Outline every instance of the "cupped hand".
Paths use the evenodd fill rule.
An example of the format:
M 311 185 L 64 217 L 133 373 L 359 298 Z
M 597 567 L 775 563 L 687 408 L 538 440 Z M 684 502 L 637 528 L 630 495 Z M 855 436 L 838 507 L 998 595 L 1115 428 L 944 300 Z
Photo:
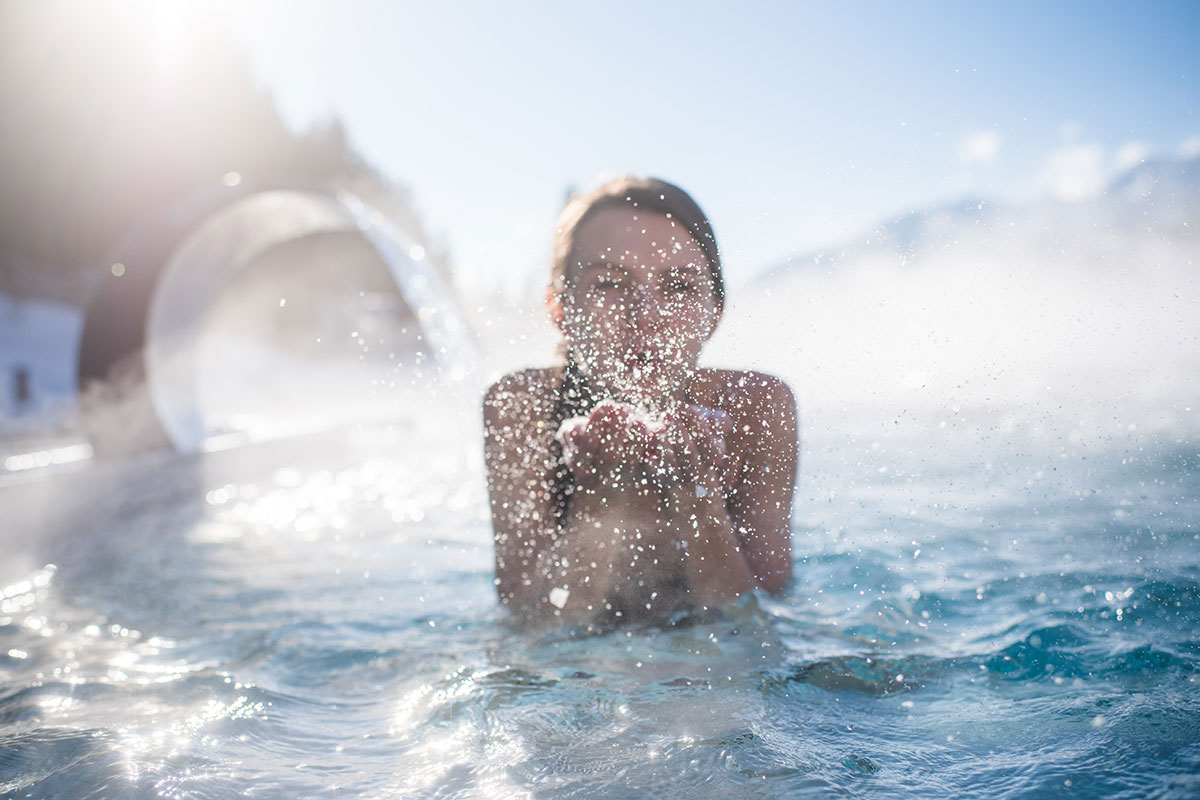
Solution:
M 697 488 L 705 493 L 715 491 L 725 494 L 732 488 L 733 473 L 728 441 L 733 432 L 733 420 L 725 411 L 693 404 L 683 404 L 666 416 L 666 428 L 659 436 L 669 450 L 668 460 L 672 479 L 671 484 Z
M 563 446 L 565 462 L 574 475 L 577 485 L 585 489 L 617 488 L 632 486 L 668 491 L 678 486 L 699 487 L 706 493 L 711 490 L 727 494 L 732 485 L 732 472 L 728 441 L 733 429 L 732 418 L 724 411 L 693 404 L 683 404 L 665 416 L 661 424 L 648 423 L 634 408 L 618 403 L 601 403 L 583 422 L 565 426 L 559 434 Z
M 572 472 L 578 485 L 584 488 L 617 487 L 626 483 L 645 484 L 647 475 L 657 471 L 662 444 L 650 428 L 631 407 L 614 403 L 602 403 L 593 410 L 584 423 L 566 427 L 559 433 L 563 446 L 565 463 Z

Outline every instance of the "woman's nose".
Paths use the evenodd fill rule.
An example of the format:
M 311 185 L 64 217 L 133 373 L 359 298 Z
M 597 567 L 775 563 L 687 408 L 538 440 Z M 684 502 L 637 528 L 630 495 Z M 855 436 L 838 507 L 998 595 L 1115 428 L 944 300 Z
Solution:
M 656 292 L 650 287 L 644 285 L 636 287 L 631 298 L 632 306 L 632 318 L 639 323 L 653 323 L 661 317 L 662 311 L 660 300 Z

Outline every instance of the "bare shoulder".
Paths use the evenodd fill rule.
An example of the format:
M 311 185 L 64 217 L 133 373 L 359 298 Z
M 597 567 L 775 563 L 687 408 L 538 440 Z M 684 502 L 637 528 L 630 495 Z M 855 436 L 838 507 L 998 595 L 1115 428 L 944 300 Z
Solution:
M 521 419 L 540 419 L 550 412 L 558 369 L 553 368 L 531 368 L 507 374 L 490 386 L 484 397 L 484 416 L 490 420 Z
M 702 369 L 697 372 L 697 400 L 705 404 L 721 408 L 737 420 L 748 422 L 752 419 L 772 427 L 779 423 L 789 426 L 795 426 L 796 406 L 794 396 L 789 386 L 779 378 L 765 373 L 749 370 Z
M 553 388 L 559 368 L 547 367 L 549 368 L 529 368 L 509 373 L 503 376 L 490 386 L 487 392 L 487 396 L 497 400 L 510 396 L 529 396 L 547 393 Z

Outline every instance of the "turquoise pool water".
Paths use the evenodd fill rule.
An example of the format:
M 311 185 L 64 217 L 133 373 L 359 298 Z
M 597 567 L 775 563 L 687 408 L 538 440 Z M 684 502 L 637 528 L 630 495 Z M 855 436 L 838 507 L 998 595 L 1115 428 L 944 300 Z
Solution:
M 143 460 L 66 472 L 0 489 L 9 524 L 0 611 L 0 795 L 15 797 L 738 797 L 1200 797 L 1200 448 L 1188 422 L 1143 430 L 1104 424 L 1048 429 L 1037 418 L 865 421 L 860 426 L 809 419 L 794 520 L 797 581 L 782 598 L 753 598 L 728 612 L 586 636 L 575 630 L 520 631 L 495 602 L 484 492 L 473 443 L 381 427 L 183 459 Z

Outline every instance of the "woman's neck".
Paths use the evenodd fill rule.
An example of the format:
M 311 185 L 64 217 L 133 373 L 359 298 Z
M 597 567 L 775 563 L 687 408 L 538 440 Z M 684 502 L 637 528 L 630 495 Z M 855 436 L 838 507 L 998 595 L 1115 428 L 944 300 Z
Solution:
M 682 404 L 696 402 L 695 392 L 698 369 L 694 367 L 688 370 L 683 381 L 656 392 L 652 390 L 642 391 L 632 390 L 592 377 L 582 370 L 577 363 L 572 367 L 569 360 L 563 371 L 565 390 L 573 390 L 579 393 L 579 398 L 567 398 L 574 405 L 578 405 L 578 413 L 586 413 L 600 401 L 610 398 L 653 413 L 662 414 L 672 411 Z M 573 380 L 567 380 L 573 368 Z

